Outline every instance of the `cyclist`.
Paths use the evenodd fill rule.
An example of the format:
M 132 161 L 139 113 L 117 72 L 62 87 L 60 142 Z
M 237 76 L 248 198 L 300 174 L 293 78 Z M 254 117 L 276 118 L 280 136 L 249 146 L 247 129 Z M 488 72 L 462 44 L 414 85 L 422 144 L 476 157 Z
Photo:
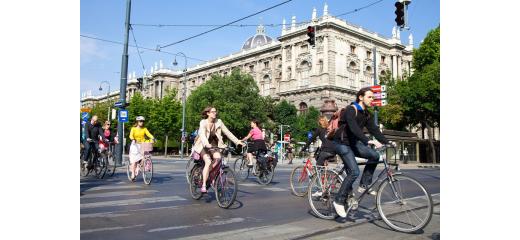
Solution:
M 248 163 L 248 167 L 253 167 L 253 161 L 255 161 L 253 157 L 253 152 L 255 155 L 259 151 L 267 151 L 267 147 L 264 140 L 262 132 L 259 127 L 260 127 L 260 124 L 258 120 L 254 119 L 252 119 L 250 123 L 251 127 L 252 128 L 247 136 L 242 139 L 243 143 L 244 142 L 250 138 L 252 138 L 252 143 L 251 147 L 248 148 L 247 155 Z
M 367 109 L 372 103 L 374 95 L 369 86 L 359 90 L 356 95 L 356 99 L 352 104 L 347 106 L 340 117 L 339 124 L 333 140 L 336 152 L 341 158 L 348 173 L 333 203 L 335 209 L 339 216 L 346 217 L 346 212 L 344 206 L 346 196 L 352 192 L 352 185 L 359 175 L 360 171 L 355 158 L 356 156 L 368 159 L 358 188 L 358 192 L 364 192 L 367 186 L 371 185 L 373 174 L 379 160 L 379 154 L 367 145 L 372 143 L 377 148 L 382 146 L 381 142 L 386 144 L 390 142 L 384 136 L 374 122 L 373 116 L 371 116 Z M 369 139 L 363 132 L 364 126 L 378 141 Z M 369 189 L 369 195 L 376 195 L 375 190 Z
M 93 164 L 88 162 L 88 160 L 92 151 L 91 149 L 94 148 L 96 154 L 99 150 L 99 139 L 103 139 L 103 135 L 101 131 L 99 123 L 97 121 L 98 117 L 97 115 L 93 115 L 90 122 L 85 123 L 85 137 L 86 135 L 85 148 L 86 154 L 83 155 L 83 163 L 87 165 L 87 168 L 91 166 L 88 165 Z
M 316 158 L 316 163 L 319 167 L 324 165 L 324 160 L 334 157 L 336 155 L 334 143 L 330 140 L 326 138 L 327 133 L 328 121 L 325 116 L 320 116 L 318 120 L 319 127 L 315 129 L 315 130 L 311 138 L 307 141 L 306 145 L 302 149 L 304 152 L 314 140 L 315 141 L 318 136 L 322 143 L 321 145 L 319 154 Z
M 130 132 L 129 137 L 132 141 L 132 144 L 137 144 L 145 142 L 155 142 L 155 138 L 153 136 L 144 125 L 145 118 L 143 116 L 139 116 L 136 118 L 136 122 L 133 127 L 132 127 Z M 131 165 L 131 178 L 133 182 L 138 174 L 138 173 L 134 172 L 136 171 L 136 164 L 140 162 L 142 159 L 143 155 L 142 151 L 140 155 L 134 155 L 130 154 L 129 156 Z M 145 136 L 149 138 L 147 140 Z
M 208 178 L 212 157 L 216 163 L 221 160 L 221 155 L 217 148 L 225 148 L 226 146 L 223 141 L 222 132 L 233 142 L 237 145 L 245 145 L 231 133 L 220 119 L 217 119 L 217 111 L 215 107 L 207 106 L 202 113 L 202 119 L 199 124 L 198 137 L 192 150 L 201 156 L 205 163 L 203 171 L 203 181 L 201 189 L 202 194 L 207 192 L 206 186 L 206 182 Z
M 105 122 L 102 128 L 103 133 L 102 133 L 104 138 L 103 140 L 99 142 L 100 149 L 105 150 L 103 149 L 108 149 L 109 145 L 109 142 L 112 142 L 114 139 L 114 137 L 110 130 L 110 125 L 111 125 L 109 121 L 105 121 Z

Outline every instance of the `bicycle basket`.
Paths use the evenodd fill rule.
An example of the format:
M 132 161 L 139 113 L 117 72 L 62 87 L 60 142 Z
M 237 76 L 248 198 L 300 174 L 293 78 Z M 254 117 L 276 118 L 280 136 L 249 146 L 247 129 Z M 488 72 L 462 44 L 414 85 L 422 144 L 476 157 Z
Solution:
M 144 142 L 146 143 L 141 143 L 141 147 L 142 151 L 146 152 L 150 152 L 153 151 L 153 143 L 148 143 Z

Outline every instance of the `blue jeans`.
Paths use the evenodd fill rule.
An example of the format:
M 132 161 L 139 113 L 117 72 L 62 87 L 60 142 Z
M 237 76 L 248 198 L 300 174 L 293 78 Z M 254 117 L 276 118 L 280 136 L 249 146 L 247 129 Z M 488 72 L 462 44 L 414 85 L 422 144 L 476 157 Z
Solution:
M 336 202 L 341 204 L 345 202 L 345 198 L 352 190 L 352 185 L 356 180 L 360 173 L 355 157 L 359 157 L 369 159 L 366 165 L 360 182 L 360 186 L 366 187 L 371 184 L 373 175 L 378 163 L 379 159 L 379 154 L 374 150 L 363 144 L 362 142 L 358 141 L 350 146 L 339 143 L 334 141 L 335 149 L 337 154 L 339 155 L 343 162 L 345 167 L 345 171 L 347 172 L 347 176 L 344 180 L 340 188 L 339 192 L 336 196 Z

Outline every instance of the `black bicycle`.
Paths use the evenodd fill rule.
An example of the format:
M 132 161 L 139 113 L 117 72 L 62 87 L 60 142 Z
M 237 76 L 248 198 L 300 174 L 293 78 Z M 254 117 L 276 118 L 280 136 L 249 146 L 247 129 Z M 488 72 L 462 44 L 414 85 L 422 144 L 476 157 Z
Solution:
M 245 181 L 251 173 L 256 176 L 259 183 L 263 185 L 266 185 L 270 183 L 274 177 L 274 174 L 277 163 L 276 157 L 274 153 L 268 150 L 260 150 L 256 152 L 255 156 L 256 160 L 253 164 L 253 167 L 247 166 L 247 150 L 249 143 L 244 147 L 242 149 L 242 153 L 240 157 L 236 159 L 233 168 L 237 174 L 240 181 Z
M 103 178 L 106 172 L 107 168 L 107 163 L 106 158 L 103 158 L 93 145 L 93 144 L 97 144 L 97 143 L 90 139 L 88 141 L 87 139 L 87 144 L 91 144 L 90 149 L 91 153 L 89 158 L 87 159 L 88 163 L 83 163 L 81 159 L 80 160 L 80 169 L 82 176 L 87 177 L 90 173 L 90 172 L 94 171 L 97 178 Z
M 376 195 L 376 206 L 380 216 L 388 226 L 397 231 L 408 233 L 415 232 L 425 227 L 431 219 L 433 212 L 433 202 L 430 194 L 422 184 L 417 180 L 400 172 L 398 164 L 387 163 L 386 154 L 386 148 L 395 148 L 391 145 L 386 145 L 376 150 L 380 155 L 380 163 L 384 163 L 384 168 L 375 181 L 363 192 L 359 196 L 355 196 L 354 191 L 349 195 L 344 205 L 347 213 L 358 208 L 360 202 L 376 184 L 380 183 Z M 309 203 L 314 213 L 321 218 L 329 219 L 333 219 L 336 215 L 332 202 L 341 185 L 340 175 L 345 169 L 345 165 L 338 174 L 332 171 L 328 172 L 330 177 L 326 178 L 321 181 L 319 177 L 315 176 L 309 185 L 308 192 Z M 366 165 L 366 163 L 358 163 L 358 165 Z M 394 170 L 388 166 L 395 166 Z

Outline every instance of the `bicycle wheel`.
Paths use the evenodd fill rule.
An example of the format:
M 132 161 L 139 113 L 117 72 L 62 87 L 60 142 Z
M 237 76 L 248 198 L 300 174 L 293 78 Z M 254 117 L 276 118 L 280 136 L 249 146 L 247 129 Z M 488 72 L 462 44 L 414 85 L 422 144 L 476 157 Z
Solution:
M 84 164 L 82 159 L 80 159 L 80 171 L 82 176 L 84 177 L 88 176 L 91 170 L 92 169 L 87 168 L 85 164 Z
M 258 174 L 257 173 L 257 178 L 258 182 L 262 185 L 268 185 L 272 180 L 274 176 L 274 168 L 273 168 L 270 166 L 268 166 L 267 169 L 260 170 Z
M 419 182 L 411 177 L 400 174 L 393 175 L 394 181 L 390 182 L 388 178 L 382 182 L 377 193 L 376 200 L 376 206 L 381 217 L 386 224 L 394 230 L 407 233 L 411 233 L 421 229 L 428 224 L 431 219 L 433 211 L 433 203 L 431 196 L 423 185 Z
M 308 199 L 311 209 L 316 216 L 320 218 L 330 220 L 335 218 L 337 214 L 333 205 L 333 201 L 338 193 L 342 183 L 342 181 L 338 174 L 331 170 L 327 170 L 322 172 L 321 174 L 315 174 L 312 179 L 309 185 L 308 190 Z
M 116 167 L 116 162 L 114 155 L 111 153 L 109 153 L 108 156 L 108 162 L 107 160 L 108 166 L 108 172 L 110 177 L 113 177 L 115 175 Z
M 187 163 L 185 173 L 186 171 L 186 178 L 188 185 L 190 182 L 190 170 L 191 170 L 193 166 L 192 166 L 194 161 L 193 158 L 190 158 Z
M 153 176 L 153 164 L 152 160 L 150 156 L 146 156 L 148 157 L 145 157 L 142 164 L 144 165 L 141 168 L 143 176 L 143 180 L 145 184 L 149 185 L 151 183 Z
M 215 194 L 218 205 L 222 208 L 229 208 L 234 202 L 236 198 L 238 187 L 235 179 L 235 175 L 232 169 L 227 167 L 222 170 L 221 175 L 217 177 L 216 181 Z
M 108 156 L 105 154 L 100 154 L 100 157 L 98 159 L 100 168 L 100 172 L 98 176 L 99 179 L 103 179 L 108 169 Z
M 296 166 L 292 171 L 290 177 L 290 182 L 291 190 L 293 194 L 300 197 L 304 197 L 307 193 L 310 180 L 312 176 L 309 176 L 304 166 Z
M 95 173 L 96 177 L 100 179 L 102 174 L 103 168 L 102 164 L 103 158 L 100 154 L 96 156 L 97 158 L 94 157 L 94 153 L 92 156 L 93 160 L 92 158 L 93 165 L 93 169 Z
M 191 197 L 196 200 L 200 199 L 203 195 L 200 189 L 202 185 L 203 178 L 202 173 L 202 166 L 198 165 L 195 165 L 191 171 L 189 185 Z
M 245 181 L 248 177 L 250 172 L 250 168 L 247 166 L 246 161 L 244 158 L 245 157 L 240 157 L 235 160 L 233 168 L 235 173 L 237 173 L 238 180 L 241 181 Z

